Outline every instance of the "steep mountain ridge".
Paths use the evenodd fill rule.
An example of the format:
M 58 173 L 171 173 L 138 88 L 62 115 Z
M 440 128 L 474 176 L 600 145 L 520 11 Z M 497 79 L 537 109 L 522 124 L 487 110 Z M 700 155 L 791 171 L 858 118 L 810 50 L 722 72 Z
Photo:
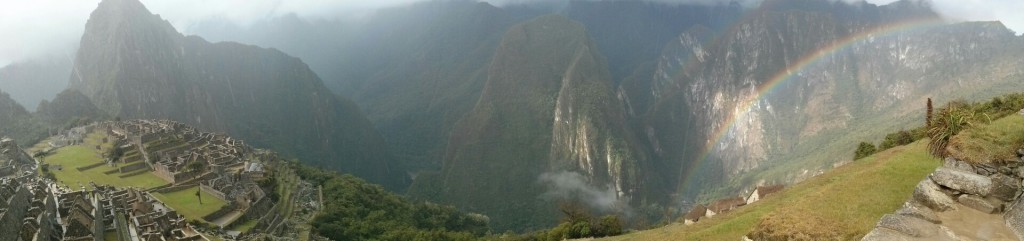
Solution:
M 4 123 L 0 127 L 0 136 L 5 136 L 13 139 L 17 141 L 19 145 L 27 146 L 46 137 L 46 126 L 41 124 L 22 106 L 14 100 L 6 92 L 0 91 L 0 123 Z
M 363 109 L 391 146 L 401 146 L 392 150 L 403 168 L 413 172 L 440 170 L 446 142 L 456 122 L 471 109 L 478 98 L 487 76 L 487 68 L 504 32 L 512 25 L 538 15 L 534 10 L 499 8 L 483 2 L 469 1 L 426 1 L 404 6 L 381 9 L 359 20 L 331 20 L 321 21 L 301 19 L 295 16 L 282 16 L 247 28 L 209 21 L 192 28 L 196 34 L 215 39 L 236 41 L 276 48 L 303 59 L 324 81 L 326 86 L 336 93 L 349 97 Z
M 275 50 L 227 42 L 212 44 L 198 37 L 181 35 L 166 21 L 150 13 L 138 0 L 106 0 L 101 2 L 88 20 L 75 63 L 80 75 L 71 77 L 71 87 L 81 92 L 107 113 L 120 118 L 168 118 L 208 129 L 228 132 L 261 147 L 271 147 L 286 155 L 297 157 L 312 164 L 351 173 L 391 188 L 403 188 L 406 182 L 405 174 L 391 168 L 393 159 L 387 151 L 387 146 L 371 124 L 353 103 L 331 93 L 314 73 L 300 60 Z
M 437 178 L 418 178 L 416 183 L 435 181 L 440 183 L 440 199 L 472 211 L 483 212 L 492 216 L 493 227 L 502 230 L 544 226 L 552 222 L 553 204 L 540 198 L 545 189 L 537 180 L 544 172 L 573 171 L 583 173 L 594 186 L 613 188 L 623 199 L 632 194 L 638 184 L 635 174 L 640 157 L 626 134 L 621 104 L 615 96 L 605 61 L 588 37 L 583 26 L 562 16 L 547 15 L 514 26 L 506 34 L 488 71 L 488 80 L 476 105 L 456 126 L 448 145 L 444 168 Z
M 1010 67 L 1024 64 L 1017 57 L 1021 43 L 1006 27 L 991 23 L 942 24 L 926 5 L 905 1 L 883 6 L 828 3 L 787 5 L 802 1 L 770 1 L 728 32 L 712 38 L 700 30 L 688 31 L 667 46 L 649 87 L 654 104 L 647 114 L 648 141 L 655 151 L 655 159 L 671 163 L 683 163 L 682 170 L 698 162 L 703 170 L 683 170 L 678 173 L 700 173 L 704 176 L 680 176 L 678 180 L 691 179 L 689 185 L 678 187 L 687 198 L 707 193 L 706 186 L 727 186 L 731 193 L 759 182 L 792 182 L 799 168 L 814 170 L 827 169 L 850 158 L 833 153 L 851 153 L 857 141 L 877 138 L 886 131 L 909 127 L 909 114 L 923 112 L 925 98 L 930 97 L 943 101 L 959 98 L 987 98 L 1022 87 L 1011 83 L 1021 80 L 1020 71 Z M 687 152 L 664 148 L 665 144 L 689 143 Z M 773 169 L 785 174 L 763 174 L 766 169 Z M 1005 89 L 993 91 L 996 85 L 1004 85 Z M 820 145 L 823 141 L 831 144 L 824 149 Z M 883 127 L 874 125 L 886 122 L 891 123 Z

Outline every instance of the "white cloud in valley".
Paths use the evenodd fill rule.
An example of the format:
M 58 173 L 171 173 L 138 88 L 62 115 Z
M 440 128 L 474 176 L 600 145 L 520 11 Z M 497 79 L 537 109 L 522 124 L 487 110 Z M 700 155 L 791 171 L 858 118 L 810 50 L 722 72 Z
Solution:
M 0 66 L 16 61 L 43 56 L 65 56 L 74 50 L 90 14 L 100 0 L 0 0 L 0 47 Z M 379 8 L 404 5 L 424 0 L 345 0 L 335 1 L 313 0 L 141 0 L 153 12 L 159 14 L 181 30 L 193 24 L 212 18 L 226 19 L 242 26 L 264 19 L 293 13 L 307 19 L 343 18 L 365 14 Z M 935 10 L 954 21 L 1001 21 L 1008 27 L 1019 33 L 1024 32 L 1024 0 L 932 0 Z M 718 4 L 729 0 L 651 0 L 656 2 L 679 3 Z M 485 0 L 496 5 L 536 2 L 549 0 Z M 868 0 L 873 3 L 884 4 L 895 0 Z M 741 0 L 747 3 L 759 0 Z

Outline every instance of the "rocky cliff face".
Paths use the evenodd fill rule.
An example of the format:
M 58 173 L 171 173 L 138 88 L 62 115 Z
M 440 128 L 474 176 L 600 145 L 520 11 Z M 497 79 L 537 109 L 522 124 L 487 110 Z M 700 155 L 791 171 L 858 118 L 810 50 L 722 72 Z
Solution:
M 549 14 L 513 27 L 507 32 L 490 65 L 488 80 L 476 105 L 456 126 L 449 143 L 444 169 L 440 175 L 443 199 L 470 210 L 491 215 L 494 227 L 500 230 L 512 228 L 520 229 L 534 225 L 544 225 L 551 221 L 552 202 L 539 198 L 545 189 L 537 180 L 545 172 L 568 171 L 580 173 L 594 186 L 613 189 L 621 198 L 628 198 L 635 190 L 638 164 L 642 159 L 627 134 L 620 100 L 615 97 L 606 64 L 580 24 L 561 16 Z
M 755 170 L 805 161 L 808 153 L 851 153 L 854 141 L 835 136 L 844 133 L 864 139 L 878 138 L 861 132 L 877 132 L 875 124 L 883 117 L 897 120 L 921 111 L 926 97 L 935 97 L 944 101 L 954 98 L 977 98 L 978 93 L 988 93 L 992 85 L 1019 81 L 1020 72 L 1007 67 L 1024 64 L 1013 57 L 1022 42 L 998 23 L 941 24 L 923 3 L 900 2 L 880 7 L 868 4 L 818 3 L 796 4 L 802 1 L 769 1 L 724 33 L 716 35 L 706 29 L 698 27 L 685 32 L 666 46 L 646 91 L 626 92 L 630 99 L 650 99 L 653 104 L 647 111 L 645 131 L 655 159 L 671 165 L 682 162 L 681 169 L 691 168 L 698 161 L 703 170 L 683 170 L 678 173 L 712 173 L 687 186 L 678 187 L 691 196 L 707 183 L 724 183 L 732 177 Z M 826 156 L 809 163 L 796 164 L 812 168 L 826 168 L 834 163 L 847 160 L 848 156 Z M 898 128 L 904 124 L 889 125 L 883 128 Z M 822 150 L 822 141 L 832 144 Z
M 107 113 L 123 118 L 164 118 L 176 120 L 209 130 L 224 131 L 262 147 L 269 147 L 313 164 L 347 172 L 390 187 L 402 187 L 406 175 L 390 168 L 392 159 L 382 138 L 354 104 L 328 91 L 318 77 L 301 61 L 277 51 L 234 43 L 210 43 L 198 37 L 181 35 L 166 21 L 150 13 L 138 0 L 106 0 L 101 2 L 88 21 L 75 62 L 81 76 L 71 77 L 71 87 L 81 92 Z

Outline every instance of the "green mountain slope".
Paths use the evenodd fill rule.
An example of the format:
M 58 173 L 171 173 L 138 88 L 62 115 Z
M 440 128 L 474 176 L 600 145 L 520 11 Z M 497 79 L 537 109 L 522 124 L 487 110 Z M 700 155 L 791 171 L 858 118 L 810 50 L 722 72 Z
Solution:
M 65 127 L 77 126 L 85 123 L 107 119 L 109 118 L 105 113 L 97 108 L 87 97 L 77 90 L 71 89 L 67 89 L 56 96 L 53 101 L 44 100 L 40 102 L 35 115 L 39 120 L 50 126 Z
M 0 136 L 6 136 L 13 139 L 21 146 L 30 146 L 47 136 L 47 127 L 39 122 L 22 106 L 14 100 L 6 92 L 0 91 Z
M 916 184 L 939 165 L 940 161 L 929 155 L 926 150 L 927 139 L 905 146 L 895 147 L 830 171 L 792 186 L 752 204 L 741 207 L 729 213 L 702 219 L 693 225 L 674 223 L 661 228 L 641 231 L 621 236 L 605 238 L 599 240 L 735 240 L 750 233 L 759 225 L 774 225 L 767 229 L 782 233 L 805 233 L 816 240 L 855 240 L 870 231 L 881 216 L 897 209 L 909 198 Z
M 402 147 L 392 149 L 402 168 L 414 172 L 422 170 L 435 171 L 440 169 L 447 140 L 456 122 L 472 108 L 479 96 L 487 77 L 487 68 L 504 33 L 512 25 L 537 15 L 534 11 L 526 9 L 499 8 L 483 2 L 469 1 L 425 1 L 403 6 L 381 9 L 360 20 L 307 20 L 292 15 L 279 17 L 247 27 L 237 26 L 212 20 L 201 23 L 189 30 L 209 39 L 234 41 L 279 49 L 291 55 L 302 58 L 324 81 L 326 86 L 336 93 L 350 98 L 362 108 L 391 146 Z
M 71 77 L 71 87 L 88 97 L 102 110 L 116 117 L 127 118 L 165 118 L 180 121 L 206 129 L 227 132 L 260 147 L 271 147 L 285 155 L 297 157 L 312 164 L 351 173 L 391 188 L 403 188 L 407 178 L 405 174 L 391 168 L 393 160 L 383 139 L 353 103 L 328 91 L 319 78 L 301 61 L 278 51 L 233 43 L 210 43 L 198 37 L 181 35 L 168 22 L 152 14 L 138 0 L 107 0 L 101 2 L 88 21 L 75 62 L 82 79 Z

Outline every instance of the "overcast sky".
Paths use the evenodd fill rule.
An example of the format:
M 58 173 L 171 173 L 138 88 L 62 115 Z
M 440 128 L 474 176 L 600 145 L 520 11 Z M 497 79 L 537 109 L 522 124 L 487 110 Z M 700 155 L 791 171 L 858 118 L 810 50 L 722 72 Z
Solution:
M 0 0 L 0 67 L 14 61 L 43 56 L 65 57 L 70 55 L 77 44 L 90 13 L 97 5 L 100 0 Z M 334 18 L 338 16 L 355 16 L 377 8 L 401 5 L 422 0 L 219 0 L 141 0 L 150 11 L 159 14 L 184 32 L 192 24 L 208 18 L 224 18 L 239 24 L 245 25 L 264 18 L 293 13 L 305 18 Z M 1024 0 L 932 0 L 937 11 L 953 20 L 999 20 L 1018 33 L 1024 32 Z M 661 2 L 688 2 L 711 3 L 729 0 L 653 0 Z M 498 5 L 513 2 L 550 1 L 546 0 L 485 0 Z M 872 3 L 883 4 L 896 0 L 867 0 Z

